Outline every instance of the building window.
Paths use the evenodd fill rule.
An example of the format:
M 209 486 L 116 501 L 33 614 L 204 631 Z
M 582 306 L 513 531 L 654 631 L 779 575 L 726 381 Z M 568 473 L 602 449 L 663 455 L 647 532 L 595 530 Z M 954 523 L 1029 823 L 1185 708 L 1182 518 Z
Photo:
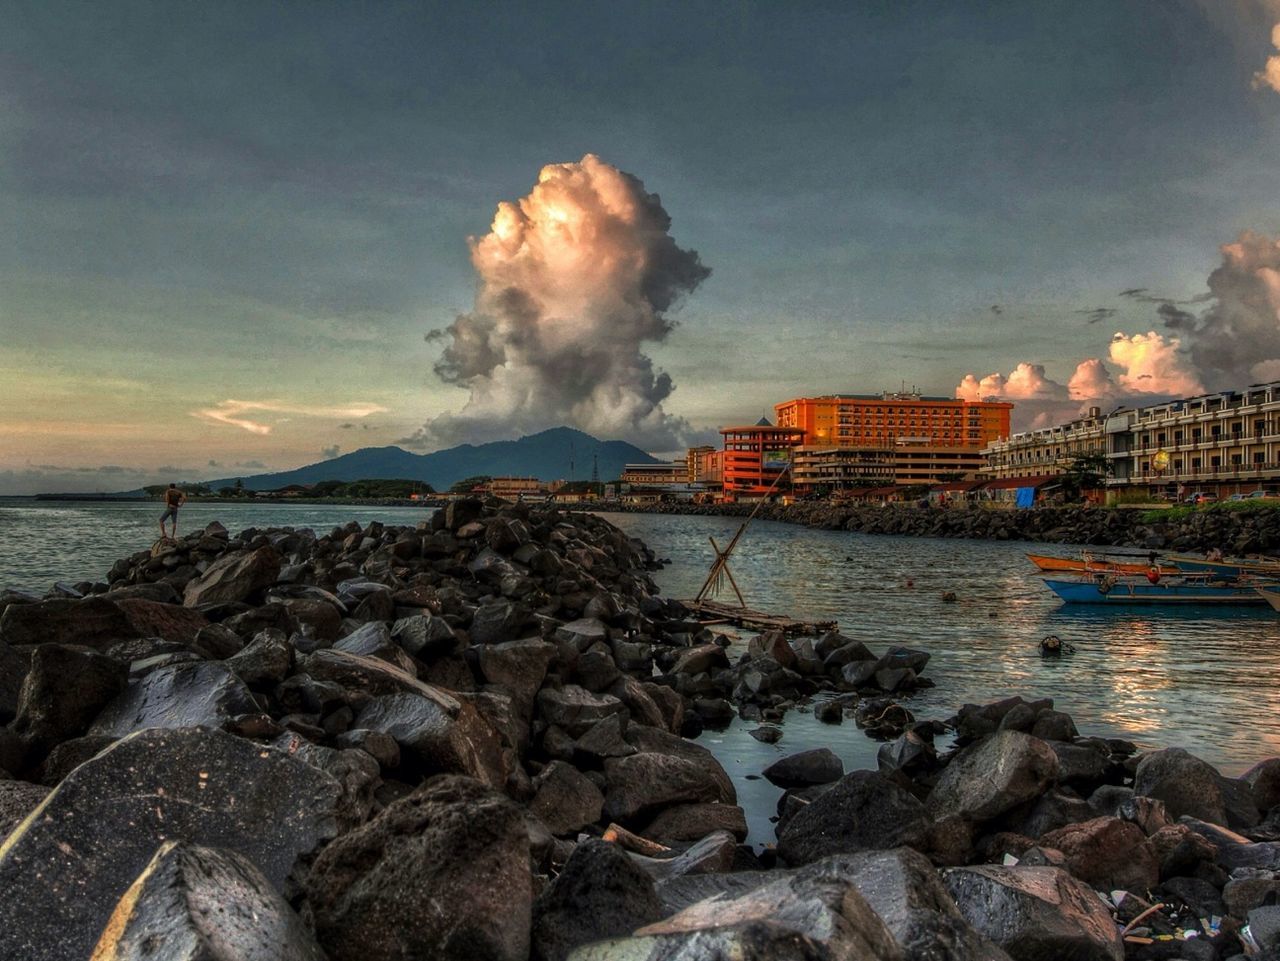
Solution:
M 1216 469 L 1221 467 L 1221 460 L 1220 456 L 1212 456 L 1210 460 L 1210 464 L 1211 468 Z

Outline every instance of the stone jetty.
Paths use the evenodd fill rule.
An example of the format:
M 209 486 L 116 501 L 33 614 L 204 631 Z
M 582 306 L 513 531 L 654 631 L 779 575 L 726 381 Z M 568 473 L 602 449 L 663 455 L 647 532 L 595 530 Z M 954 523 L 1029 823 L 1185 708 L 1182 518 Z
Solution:
M 1234 780 L 1181 750 L 1141 754 L 1126 741 L 1080 737 L 1073 720 L 1046 701 L 967 706 L 947 722 L 918 722 L 901 701 L 926 679 L 927 653 L 899 647 L 877 652 L 838 634 L 802 639 L 762 633 L 739 651 L 654 589 L 650 551 L 601 518 L 459 499 L 416 528 L 350 524 L 331 531 L 206 529 L 119 561 L 104 582 L 57 586 L 46 595 L 0 595 L 0 961 L 191 959 L 649 961 L 918 958 L 963 961 L 1280 957 L 1280 758 Z M 876 771 L 850 771 L 827 749 L 787 756 L 760 773 L 782 789 L 775 837 L 751 839 L 730 778 L 696 735 L 737 715 L 760 722 L 761 738 L 799 704 L 833 725 L 848 720 L 882 742 Z

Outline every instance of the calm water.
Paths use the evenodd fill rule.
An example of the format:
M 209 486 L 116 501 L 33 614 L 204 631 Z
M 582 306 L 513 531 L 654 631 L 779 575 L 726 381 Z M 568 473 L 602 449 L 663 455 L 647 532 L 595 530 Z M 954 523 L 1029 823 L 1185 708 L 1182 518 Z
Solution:
M 1185 746 L 1229 773 L 1239 773 L 1263 757 L 1280 754 L 1280 648 L 1280 617 L 1269 609 L 1160 611 L 1065 607 L 1043 586 L 1023 555 L 1027 549 L 1071 555 L 1071 549 L 1014 543 L 879 537 L 758 522 L 749 531 L 730 565 L 750 604 L 757 608 L 838 621 L 842 632 L 878 650 L 896 643 L 927 649 L 934 656 L 926 672 L 938 685 L 904 702 L 920 718 L 946 718 L 965 702 L 982 702 L 1013 694 L 1051 698 L 1072 714 L 1083 732 L 1129 737 L 1145 745 Z M 53 581 L 99 580 L 117 557 L 151 546 L 160 508 L 153 504 L 56 504 L 0 499 L 0 586 L 44 591 Z M 768 746 L 746 735 L 754 725 L 737 721 L 727 731 L 703 736 L 736 780 L 757 843 L 773 839 L 769 823 L 778 792 L 762 780 L 748 780 L 779 755 L 825 744 L 845 758 L 846 768 L 873 767 L 876 747 L 850 721 L 838 727 L 819 724 L 807 713 L 792 712 L 783 724 L 784 738 Z M 708 535 L 724 545 L 740 522 L 729 518 L 609 514 L 607 518 L 648 543 L 672 564 L 656 576 L 668 596 L 690 597 L 696 592 L 712 558 Z M 410 524 L 426 517 L 424 509 L 269 505 L 190 504 L 182 510 L 183 532 L 217 519 L 234 532 L 249 526 L 311 526 L 320 533 L 349 520 Z M 1075 644 L 1075 655 L 1042 660 L 1037 645 L 1049 633 Z M 947 590 L 956 592 L 959 602 L 945 605 L 939 597 Z

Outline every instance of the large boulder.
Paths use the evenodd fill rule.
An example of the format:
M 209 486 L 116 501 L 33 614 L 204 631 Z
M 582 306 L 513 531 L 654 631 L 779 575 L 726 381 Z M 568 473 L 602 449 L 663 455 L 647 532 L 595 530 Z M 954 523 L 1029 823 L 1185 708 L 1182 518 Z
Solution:
M 852 883 L 838 878 L 800 874 L 786 875 L 770 883 L 738 895 L 712 896 L 685 909 L 672 917 L 637 930 L 637 938 L 653 938 L 666 945 L 665 951 L 680 945 L 683 953 L 649 953 L 648 958 L 739 958 L 748 959 L 792 957 L 848 958 L 863 961 L 902 961 L 903 954 L 889 930 Z M 775 938 L 784 932 L 796 938 L 791 954 L 777 953 Z M 630 957 L 645 958 L 641 945 L 635 945 L 636 951 Z M 708 935 L 719 936 L 708 944 Z
M 138 636 L 125 613 L 116 603 L 96 597 L 75 600 L 58 598 L 31 603 L 8 604 L 0 618 L 0 640 L 10 645 L 33 645 L 53 643 L 87 646 L 99 649 L 119 641 Z
M 674 755 L 685 759 L 703 768 L 716 783 L 721 799 L 728 803 L 737 803 L 736 791 L 731 779 L 715 757 L 706 747 L 661 729 L 639 724 L 629 724 L 625 733 L 627 743 L 640 752 L 651 752 Z
M 1109 910 L 1091 888 L 1059 868 L 981 865 L 944 871 L 944 881 L 961 914 L 975 929 L 1001 946 L 1016 961 L 1122 961 L 1125 955 L 1118 928 L 1112 920 Z
M 15 716 L 20 692 L 29 661 L 29 657 L 15 651 L 0 639 L 0 725 L 8 723 Z
M 128 678 L 128 667 L 108 656 L 86 648 L 47 644 L 34 648 L 30 667 L 22 686 L 14 729 L 45 750 L 57 743 L 82 734 L 102 709 L 125 689 Z
M 440 696 L 428 697 L 416 692 L 381 695 L 370 700 L 354 718 L 354 728 L 381 732 L 391 736 L 401 747 L 401 760 L 425 774 L 450 773 L 465 774 L 500 789 L 504 785 L 508 771 L 499 735 L 474 706 L 436 689 Z
M 194 642 L 199 632 L 210 624 L 201 612 L 173 603 L 164 603 L 143 598 L 122 598 L 115 600 L 138 637 L 158 637 L 187 644 Z
M 737 805 L 721 803 L 688 803 L 665 808 L 642 832 L 645 837 L 664 842 L 690 842 L 699 840 L 716 831 L 728 831 L 740 842 L 746 840 L 748 829 L 744 810 Z
M 779 834 L 777 848 L 779 857 L 788 864 L 800 865 L 831 855 L 906 846 L 916 848 L 925 847 L 929 837 L 929 821 L 924 805 L 900 786 L 875 771 L 855 771 L 844 777 L 786 821 Z
M 162 667 L 134 681 L 102 710 L 90 728 L 90 734 L 120 737 L 147 728 L 220 727 L 238 715 L 258 713 L 261 709 L 245 685 L 222 662 L 195 662 Z
M 1175 818 L 1187 815 L 1213 824 L 1227 825 L 1227 815 L 1218 771 L 1206 762 L 1179 747 L 1148 753 L 1138 763 L 1134 778 L 1134 794 L 1156 798 L 1162 801 L 1171 816 Z
M 538 710 L 546 723 L 557 725 L 573 736 L 580 736 L 602 719 L 615 714 L 628 715 L 627 707 L 619 698 L 608 694 L 593 694 L 581 686 L 569 684 L 559 688 L 547 687 L 537 693 Z
M 1121 889 L 1144 893 L 1159 883 L 1160 863 L 1146 842 L 1146 836 L 1135 823 L 1105 816 L 1079 823 L 1071 824 L 1046 834 L 1039 839 L 1039 846 L 1060 850 L 1066 857 L 1065 867 L 1076 877 L 1097 888 L 1108 890 Z
M 531 715 L 535 698 L 546 675 L 548 667 L 555 658 L 557 647 L 535 637 L 481 646 L 478 653 L 480 672 L 485 681 L 501 688 L 509 694 L 520 713 L 527 719 Z
M 140 875 L 164 840 L 182 840 L 234 850 L 246 856 L 278 890 L 283 890 L 298 861 L 335 834 L 339 785 L 325 773 L 282 753 L 219 731 L 152 729 L 122 739 L 71 772 L 0 848 L 0 891 L 22 891 L 22 897 L 0 897 L 0 958 L 53 961 L 88 957 L 122 895 Z
M 844 773 L 843 761 L 828 748 L 818 748 L 790 755 L 776 761 L 764 769 L 763 776 L 772 783 L 783 788 L 792 788 L 831 783 L 838 780 Z
M 48 787 L 17 780 L 0 780 L 0 845 L 3 845 L 4 839 L 45 799 L 49 792 Z
M 167 840 L 118 903 L 89 961 L 155 961 L 157 945 L 162 944 L 166 961 L 212 961 L 217 958 L 238 961 L 326 961 L 323 954 L 305 925 L 251 860 L 233 851 Z
M 924 961 L 1009 961 L 1008 954 L 965 920 L 927 857 L 911 849 L 903 848 L 836 856 L 815 862 L 802 870 L 805 875 L 833 877 L 851 882 L 888 927 L 908 958 Z
M 604 796 L 593 782 L 571 765 L 555 759 L 533 781 L 535 794 L 529 805 L 530 812 L 539 818 L 553 835 L 562 836 L 573 834 L 599 821 L 604 803 Z
M 455 775 L 432 778 L 409 796 L 394 802 L 370 822 L 332 842 L 316 859 L 306 885 L 318 940 L 332 961 L 399 961 L 428 957 L 437 961 L 527 961 L 532 899 L 528 836 L 523 813 L 510 801 L 475 780 Z
M 1242 775 L 1241 779 L 1250 789 L 1255 804 L 1260 812 L 1266 812 L 1280 804 L 1280 758 L 1269 758 L 1255 765 Z
M 255 593 L 275 583 L 281 568 L 281 556 L 272 546 L 264 546 L 252 551 L 234 552 L 223 556 L 213 562 L 203 574 L 187 583 L 184 590 L 183 603 L 188 607 L 245 601 Z
M 662 808 L 673 804 L 692 802 L 711 802 L 732 803 L 737 799 L 725 795 L 716 777 L 705 767 L 680 756 L 647 752 L 641 752 L 626 757 L 611 759 L 605 765 L 607 785 L 604 814 L 611 820 L 632 824 L 653 816 Z
M 1002 730 L 988 736 L 960 752 L 944 770 L 927 799 L 929 810 L 936 817 L 956 816 L 974 822 L 987 821 L 1039 796 L 1055 781 L 1059 769 L 1057 757 L 1048 743 L 1026 734 L 1010 730 Z
M 664 915 L 663 904 L 655 892 L 653 879 L 639 867 L 616 845 L 598 840 L 588 840 L 578 845 L 560 873 L 538 898 L 533 907 L 532 944 L 534 961 L 562 961 L 577 946 L 608 938 L 628 935 L 638 928 L 658 920 Z

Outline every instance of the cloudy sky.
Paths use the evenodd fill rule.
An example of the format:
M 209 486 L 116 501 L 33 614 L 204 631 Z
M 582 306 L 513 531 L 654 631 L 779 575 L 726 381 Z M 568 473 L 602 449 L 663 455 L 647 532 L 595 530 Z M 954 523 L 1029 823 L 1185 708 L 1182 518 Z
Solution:
M 420 450 L 568 422 L 662 448 L 759 415 L 792 395 L 918 387 L 932 394 L 1014 397 L 1026 423 L 1081 406 L 1280 377 L 1280 61 L 1271 0 L 744 4 L 681 2 L 546 4 L 82 3 L 12 0 L 0 16 L 0 493 L 132 487 L 136 482 L 281 470 L 366 446 L 400 443 Z

